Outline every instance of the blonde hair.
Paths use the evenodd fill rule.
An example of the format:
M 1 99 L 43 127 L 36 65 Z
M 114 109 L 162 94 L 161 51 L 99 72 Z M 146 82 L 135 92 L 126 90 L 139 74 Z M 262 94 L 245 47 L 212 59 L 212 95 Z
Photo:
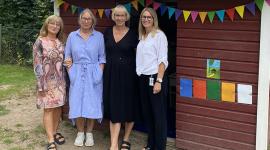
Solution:
M 124 11 L 125 12 L 127 21 L 130 19 L 130 15 L 126 8 L 125 6 L 124 8 L 124 6 L 120 4 L 118 5 L 114 8 L 112 12 L 112 16 L 111 16 L 113 21 L 115 21 L 115 13 L 120 11 Z
M 47 17 L 44 23 L 43 24 L 42 28 L 40 30 L 39 37 L 46 37 L 48 34 L 48 24 L 52 22 L 56 22 L 60 24 L 60 29 L 56 36 L 63 44 L 65 41 L 63 30 L 64 24 L 63 26 L 63 21 L 61 17 L 54 15 L 50 15 L 52 16 Z
M 82 16 L 86 13 L 88 13 L 90 16 L 92 20 L 92 27 L 90 28 L 94 29 L 95 25 L 97 24 L 97 20 L 95 16 L 90 9 L 87 8 L 85 9 L 80 13 L 79 20 L 79 25 L 82 18 Z
M 147 11 L 148 12 L 150 13 L 153 18 L 153 28 L 151 32 L 152 36 L 156 36 L 154 35 L 156 34 L 159 29 L 160 31 L 158 24 L 158 18 L 156 12 L 153 8 L 149 8 L 147 7 L 143 9 L 140 15 L 139 25 L 138 29 L 139 33 L 139 38 L 140 40 L 145 38 L 146 32 L 145 28 L 142 24 L 142 21 L 143 13 Z

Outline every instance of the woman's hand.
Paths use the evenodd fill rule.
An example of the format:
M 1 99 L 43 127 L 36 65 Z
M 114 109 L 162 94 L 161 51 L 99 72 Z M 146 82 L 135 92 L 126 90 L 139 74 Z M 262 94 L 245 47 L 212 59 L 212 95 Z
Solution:
M 160 92 L 161 90 L 161 83 L 157 82 L 155 82 L 153 89 L 153 94 L 156 94 Z
M 72 63 L 72 58 L 67 58 L 64 62 L 64 64 L 66 67 L 69 72 L 70 66 L 71 68 L 73 61 Z

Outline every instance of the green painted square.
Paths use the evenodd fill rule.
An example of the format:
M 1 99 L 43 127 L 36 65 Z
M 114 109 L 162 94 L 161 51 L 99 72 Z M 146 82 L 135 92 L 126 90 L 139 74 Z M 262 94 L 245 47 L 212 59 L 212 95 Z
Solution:
M 207 99 L 212 100 L 220 101 L 221 100 L 220 96 L 221 98 L 221 90 L 220 81 L 214 80 L 207 80 Z

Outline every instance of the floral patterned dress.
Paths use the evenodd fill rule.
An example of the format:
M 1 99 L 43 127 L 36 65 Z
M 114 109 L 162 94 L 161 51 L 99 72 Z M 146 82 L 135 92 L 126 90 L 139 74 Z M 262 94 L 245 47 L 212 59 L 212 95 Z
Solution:
M 59 107 L 64 105 L 66 100 L 66 85 L 63 68 L 64 51 L 64 47 L 62 43 L 58 39 L 54 40 L 51 40 L 45 37 L 40 37 L 42 38 L 38 38 L 33 46 L 33 54 L 34 72 L 36 76 L 37 80 L 37 108 L 52 108 Z

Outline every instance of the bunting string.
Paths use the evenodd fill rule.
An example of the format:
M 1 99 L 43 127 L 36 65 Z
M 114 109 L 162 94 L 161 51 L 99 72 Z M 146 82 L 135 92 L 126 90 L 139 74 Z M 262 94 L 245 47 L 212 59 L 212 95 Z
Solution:
M 252 2 L 244 5 L 233 7 L 233 8 L 210 11 L 182 10 L 180 9 L 167 6 L 163 3 L 156 2 L 152 0 L 133 0 L 128 3 L 124 4 L 123 4 L 130 13 L 133 7 L 135 11 L 139 11 L 138 6 L 140 5 L 143 7 L 151 7 L 158 12 L 158 8 L 160 10 L 159 12 L 162 17 L 167 11 L 168 13 L 168 18 L 171 19 L 173 18 L 174 20 L 178 21 L 181 15 L 183 15 L 182 19 L 183 18 L 186 23 L 190 17 L 193 23 L 199 18 L 199 19 L 202 24 L 205 23 L 207 17 L 211 24 L 212 23 L 216 15 L 218 19 L 221 23 L 224 22 L 225 15 L 227 15 L 230 20 L 234 22 L 235 14 L 238 14 L 242 20 L 244 17 L 245 11 L 248 10 L 254 17 L 256 14 L 256 8 L 261 11 L 265 2 L 269 5 L 270 5 L 270 0 L 255 0 Z M 51 0 L 56 2 L 56 6 L 59 8 L 61 5 L 65 13 L 69 9 L 71 10 L 72 14 L 79 13 L 84 10 L 84 8 L 70 4 L 63 0 Z M 100 18 L 103 18 L 104 14 L 109 19 L 112 11 L 112 8 L 105 9 L 101 8 L 97 8 L 99 9 L 90 9 L 93 13 L 95 15 Z M 175 15 L 175 17 L 171 16 Z

